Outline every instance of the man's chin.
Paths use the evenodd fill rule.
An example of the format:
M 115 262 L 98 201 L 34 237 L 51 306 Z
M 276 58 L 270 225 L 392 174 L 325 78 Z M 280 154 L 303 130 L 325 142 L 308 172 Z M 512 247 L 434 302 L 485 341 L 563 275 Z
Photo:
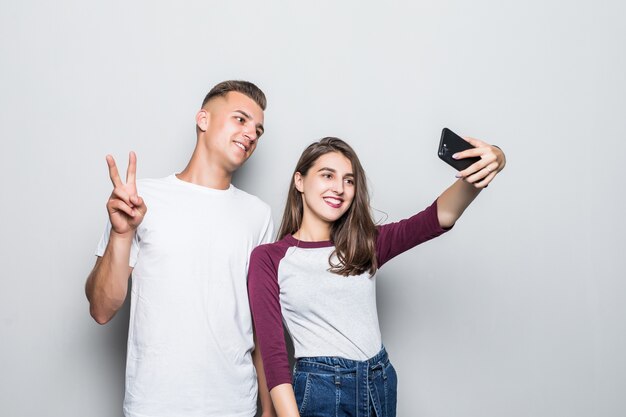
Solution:
M 233 172 L 237 170 L 242 167 L 246 163 L 249 158 L 249 156 L 247 157 L 242 159 L 236 160 L 232 160 L 231 163 L 231 171 Z

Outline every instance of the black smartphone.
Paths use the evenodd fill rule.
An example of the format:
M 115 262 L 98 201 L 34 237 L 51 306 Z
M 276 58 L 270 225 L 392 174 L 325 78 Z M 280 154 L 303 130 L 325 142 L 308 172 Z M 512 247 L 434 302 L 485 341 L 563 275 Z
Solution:
M 454 154 L 465 150 L 474 148 L 474 146 L 447 128 L 443 128 L 438 150 L 438 155 L 440 159 L 447 163 L 458 171 L 464 170 L 476 162 L 480 160 L 480 157 L 475 157 L 465 158 L 457 160 L 452 158 Z

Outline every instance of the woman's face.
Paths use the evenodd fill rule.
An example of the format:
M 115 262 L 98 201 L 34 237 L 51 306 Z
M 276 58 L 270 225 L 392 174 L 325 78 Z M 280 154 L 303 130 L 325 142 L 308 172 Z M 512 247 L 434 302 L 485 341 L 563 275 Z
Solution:
M 354 198 L 355 192 L 354 176 L 352 170 L 352 165 L 349 159 L 339 152 L 330 152 L 319 157 L 304 176 L 297 172 L 294 178 L 296 187 L 302 194 L 304 212 L 303 213 L 303 222 L 311 220 L 320 220 L 330 225 L 341 217 L 349 208 Z

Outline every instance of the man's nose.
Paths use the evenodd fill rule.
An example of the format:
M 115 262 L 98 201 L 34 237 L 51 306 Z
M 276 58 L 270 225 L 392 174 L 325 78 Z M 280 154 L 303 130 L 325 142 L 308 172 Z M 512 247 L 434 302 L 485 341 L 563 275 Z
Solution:
M 243 135 L 250 143 L 254 143 L 258 138 L 256 132 L 244 131 Z
M 256 129 L 254 127 L 246 125 L 244 128 L 243 134 L 251 143 L 256 141 L 258 139 L 258 135 Z
M 258 139 L 258 137 L 255 130 L 250 130 L 249 128 L 245 128 L 243 132 L 243 136 L 251 142 L 253 142 Z

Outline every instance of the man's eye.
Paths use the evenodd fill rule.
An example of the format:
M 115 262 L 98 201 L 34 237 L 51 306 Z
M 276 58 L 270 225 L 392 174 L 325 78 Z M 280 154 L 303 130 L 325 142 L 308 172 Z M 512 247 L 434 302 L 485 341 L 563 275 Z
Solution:
M 237 116 L 236 115 L 236 120 L 240 122 L 241 123 L 243 123 L 245 121 L 243 117 Z

